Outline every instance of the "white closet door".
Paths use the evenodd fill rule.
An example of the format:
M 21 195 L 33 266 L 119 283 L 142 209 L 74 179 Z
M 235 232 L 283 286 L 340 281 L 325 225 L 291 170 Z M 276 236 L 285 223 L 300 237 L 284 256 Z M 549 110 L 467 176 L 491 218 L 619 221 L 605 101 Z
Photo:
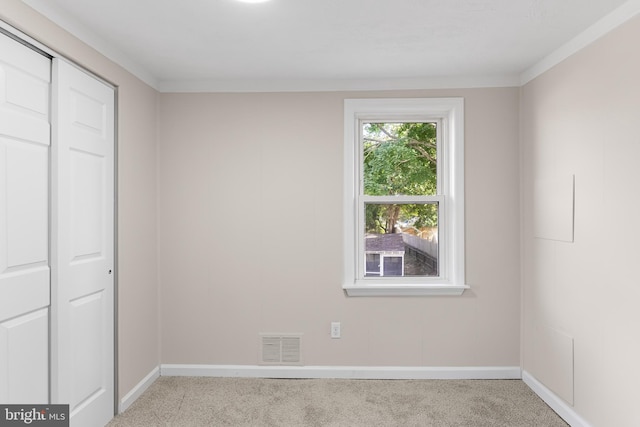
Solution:
M 0 33 L 0 403 L 48 403 L 49 397 L 49 300 L 50 280 L 49 257 L 49 165 L 50 129 L 49 122 L 50 60 Z
M 114 133 L 114 89 L 60 59 L 54 59 L 53 74 L 54 122 L 52 161 L 53 172 L 52 201 L 53 278 L 52 307 L 52 403 L 70 403 L 71 425 L 80 427 L 103 426 L 113 417 L 114 409 Z

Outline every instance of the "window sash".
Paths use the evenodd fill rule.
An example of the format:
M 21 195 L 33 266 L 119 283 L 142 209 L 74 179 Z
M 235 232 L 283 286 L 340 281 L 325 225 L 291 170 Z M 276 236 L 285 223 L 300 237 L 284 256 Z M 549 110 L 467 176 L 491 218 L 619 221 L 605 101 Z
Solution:
M 448 274 L 447 265 L 447 244 L 446 239 L 442 239 L 438 237 L 438 276 L 406 276 L 389 278 L 394 276 L 382 276 L 378 277 L 366 276 L 364 263 L 362 262 L 365 258 L 365 217 L 365 208 L 366 204 L 438 204 L 438 236 L 442 235 L 446 235 L 445 196 L 368 196 L 362 195 L 358 197 L 358 210 L 356 222 L 357 242 L 357 257 L 360 261 L 357 264 L 357 272 L 356 283 L 363 284 L 368 282 L 383 281 L 391 282 L 394 284 L 404 284 L 439 283 L 444 281 Z
M 430 115 L 419 116 L 421 115 L 400 116 L 396 114 L 391 114 L 387 116 L 363 116 L 359 118 L 358 123 L 357 143 L 356 147 L 357 151 L 357 164 L 356 175 L 358 178 L 358 188 L 357 192 L 360 196 L 365 195 L 364 170 L 364 146 L 363 125 L 366 123 L 432 123 L 436 124 L 436 152 L 437 150 L 436 165 L 437 174 L 436 183 L 436 195 L 441 195 L 447 192 L 448 188 L 448 182 L 447 178 L 448 172 L 445 162 L 442 157 L 446 157 L 446 147 L 443 146 L 443 140 L 446 134 L 446 119 L 434 117 Z

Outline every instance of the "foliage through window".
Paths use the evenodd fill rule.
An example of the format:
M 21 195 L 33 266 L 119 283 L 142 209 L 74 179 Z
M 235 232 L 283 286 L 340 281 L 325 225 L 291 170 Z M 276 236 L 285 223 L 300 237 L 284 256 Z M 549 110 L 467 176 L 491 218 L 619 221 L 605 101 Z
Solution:
M 346 100 L 345 105 L 345 200 L 347 206 L 345 217 L 345 288 L 349 294 L 377 294 L 371 289 L 383 290 L 381 294 L 395 294 L 394 288 L 410 285 L 418 294 L 462 292 L 464 285 L 463 211 L 462 122 L 462 99 L 446 99 L 380 100 Z

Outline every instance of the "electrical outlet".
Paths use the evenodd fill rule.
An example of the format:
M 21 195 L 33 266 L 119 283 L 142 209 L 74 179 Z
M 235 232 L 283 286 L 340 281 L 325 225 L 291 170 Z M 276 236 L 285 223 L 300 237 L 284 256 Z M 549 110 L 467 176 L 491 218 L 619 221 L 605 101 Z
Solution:
M 341 337 L 341 326 L 340 322 L 331 322 L 331 338 L 336 339 Z

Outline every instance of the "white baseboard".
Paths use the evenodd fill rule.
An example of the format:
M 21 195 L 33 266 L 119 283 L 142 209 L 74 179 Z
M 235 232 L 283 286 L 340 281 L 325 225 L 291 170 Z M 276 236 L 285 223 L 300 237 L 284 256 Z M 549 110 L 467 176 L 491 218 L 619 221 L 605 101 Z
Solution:
M 591 425 L 576 413 L 574 409 L 563 400 L 527 372 L 523 370 L 522 375 L 522 380 L 548 405 L 562 418 L 572 427 L 591 427 Z
M 120 400 L 118 408 L 118 412 L 121 413 L 130 407 L 140 395 L 145 392 L 152 383 L 158 378 L 160 377 L 160 366 L 156 367 L 144 378 L 128 393 Z
M 516 366 L 504 367 L 384 367 L 332 366 L 270 366 L 248 365 L 204 365 L 164 364 L 160 367 L 160 376 L 200 376 L 223 377 L 266 378 L 329 378 L 352 379 L 521 379 L 521 368 Z

